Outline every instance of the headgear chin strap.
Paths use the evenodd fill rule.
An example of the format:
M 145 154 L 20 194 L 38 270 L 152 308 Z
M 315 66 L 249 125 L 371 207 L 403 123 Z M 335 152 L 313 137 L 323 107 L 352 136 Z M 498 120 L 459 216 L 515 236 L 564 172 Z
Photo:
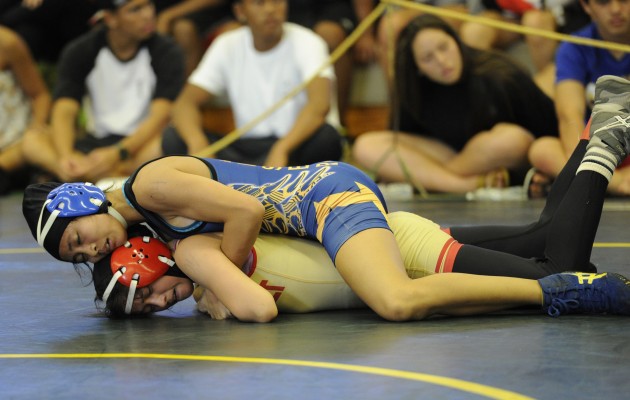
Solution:
M 147 236 L 130 238 L 124 245 L 116 249 L 112 254 L 110 264 L 111 269 L 114 274 L 103 294 L 103 301 L 106 303 L 116 283 L 118 282 L 129 288 L 125 309 L 125 314 L 130 314 L 132 307 L 136 289 L 147 286 L 152 283 L 161 276 L 165 275 L 169 268 L 175 265 L 170 250 L 167 245 L 158 239 Z
M 128 225 L 125 219 L 124 218 L 117 210 L 110 206 L 108 206 L 107 211 L 107 213 L 113 217 L 121 223 L 126 230 L 128 226 Z
M 50 191 L 44 204 L 41 210 L 37 226 L 37 241 L 42 246 L 55 221 L 58 217 L 65 218 L 73 218 L 107 212 L 115 218 L 127 229 L 127 224 L 121 214 L 111 207 L 103 191 L 99 188 L 88 182 L 84 183 L 65 183 Z M 51 214 L 43 227 L 41 226 L 45 208 Z

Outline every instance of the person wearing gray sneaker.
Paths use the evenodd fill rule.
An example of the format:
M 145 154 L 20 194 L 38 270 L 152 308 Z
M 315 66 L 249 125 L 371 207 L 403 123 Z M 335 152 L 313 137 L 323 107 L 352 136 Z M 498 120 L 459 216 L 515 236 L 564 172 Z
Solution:
M 242 321 L 269 322 L 277 316 L 278 310 L 273 295 L 242 272 L 239 267 L 245 264 L 259 232 L 299 236 L 321 242 L 339 274 L 362 301 L 384 319 L 392 321 L 420 320 L 435 315 L 472 315 L 536 304 L 553 316 L 574 311 L 629 315 L 630 311 L 630 286 L 625 278 L 617 274 L 570 273 L 540 280 L 461 273 L 465 264 L 513 266 L 538 263 L 565 270 L 588 263 L 607 188 L 612 172 L 601 165 L 609 162 L 613 166 L 628 153 L 630 130 L 627 110 L 607 103 L 625 106 L 625 96 L 603 96 L 619 82 L 602 78 L 597 92 L 600 97 L 590 129 L 594 136 L 591 142 L 582 141 L 581 146 L 586 150 L 575 175 L 568 171 L 568 187 L 548 223 L 549 232 L 542 259 L 528 259 L 459 243 L 452 236 L 440 241 L 434 234 L 427 237 L 427 253 L 440 249 L 439 273 L 416 279 L 407 276 L 399 248 L 387 220 L 385 203 L 376 185 L 357 169 L 342 163 L 323 163 L 296 169 L 278 168 L 273 169 L 194 157 L 165 157 L 146 164 L 125 183 L 123 189 L 105 193 L 92 186 L 80 184 L 46 184 L 28 186 L 24 196 L 23 211 L 33 235 L 48 252 L 61 260 L 75 263 L 98 262 L 127 241 L 126 223 L 146 222 L 171 244 L 176 264 L 189 279 L 212 291 L 235 317 Z M 124 312 L 142 311 L 153 292 L 149 289 L 132 298 Z M 212 243 L 208 234 L 222 232 L 222 240 Z M 183 294 L 171 286 L 167 291 L 180 300 Z M 174 301 L 169 295 L 168 302 L 151 310 L 163 309 Z M 621 94 L 630 82 L 622 82 Z M 111 285 L 120 284 L 117 278 L 109 281 Z M 597 112 L 608 113 L 605 119 Z M 138 283 L 133 274 L 129 279 Z

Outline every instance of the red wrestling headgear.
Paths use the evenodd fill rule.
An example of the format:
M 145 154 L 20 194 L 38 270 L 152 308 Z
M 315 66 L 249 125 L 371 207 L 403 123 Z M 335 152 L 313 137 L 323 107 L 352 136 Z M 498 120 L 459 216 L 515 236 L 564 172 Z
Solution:
M 127 299 L 125 310 L 125 314 L 130 314 L 135 294 L 136 288 L 147 286 L 166 273 L 175 263 L 172 259 L 172 255 L 170 250 L 167 245 L 158 239 L 147 236 L 129 238 L 125 245 L 115 249 L 111 256 L 111 269 L 114 274 L 103 295 L 103 301 L 106 302 L 116 282 L 118 282 L 130 288 Z

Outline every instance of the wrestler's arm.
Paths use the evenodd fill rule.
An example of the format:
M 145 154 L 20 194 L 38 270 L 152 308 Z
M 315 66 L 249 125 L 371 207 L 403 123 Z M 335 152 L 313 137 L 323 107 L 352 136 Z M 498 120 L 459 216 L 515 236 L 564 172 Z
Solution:
M 219 240 L 208 235 L 194 235 L 178 242 L 177 246 L 173 255 L 178 266 L 190 279 L 212 292 L 220 303 L 223 303 L 233 316 L 242 321 L 255 322 L 269 322 L 277 316 L 278 311 L 274 299 L 271 294 L 248 277 L 226 257 L 221 250 Z
M 193 292 L 194 299 L 197 304 L 197 310 L 202 313 L 207 313 L 213 320 L 222 320 L 234 317 L 224 304 L 220 302 L 218 298 L 208 289 L 198 285 Z
M 190 157 L 166 157 L 146 165 L 139 172 L 133 185 L 133 189 L 140 206 L 159 214 L 170 222 L 176 225 L 179 218 L 211 222 L 223 223 L 223 238 L 221 244 L 221 250 L 234 265 L 241 265 L 245 262 L 261 228 L 264 208 L 256 198 L 235 190 L 210 178 L 208 167 L 200 160 Z

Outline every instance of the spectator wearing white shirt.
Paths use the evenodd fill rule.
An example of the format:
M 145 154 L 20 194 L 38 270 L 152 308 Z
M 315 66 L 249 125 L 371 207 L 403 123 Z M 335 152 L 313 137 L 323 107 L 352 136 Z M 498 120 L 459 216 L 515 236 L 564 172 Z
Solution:
M 286 0 L 272 0 L 264 1 L 238 0 L 233 2 L 235 15 L 245 26 L 221 35 L 211 45 L 197 68 L 192 74 L 175 104 L 173 115 L 173 129 L 166 130 L 163 150 L 165 154 L 197 153 L 221 137 L 216 134 L 204 132 L 201 121 L 201 107 L 214 97 L 227 95 L 233 112 L 236 126 L 243 126 L 274 105 L 300 84 L 313 76 L 328 58 L 327 46 L 321 38 L 308 29 L 286 22 L 288 5 Z M 342 138 L 336 128 L 337 116 L 331 106 L 334 90 L 334 72 L 332 67 L 328 67 L 310 82 L 305 89 L 231 145 L 215 154 L 215 158 L 268 166 L 302 165 L 327 160 L 338 160 L 342 153 Z

